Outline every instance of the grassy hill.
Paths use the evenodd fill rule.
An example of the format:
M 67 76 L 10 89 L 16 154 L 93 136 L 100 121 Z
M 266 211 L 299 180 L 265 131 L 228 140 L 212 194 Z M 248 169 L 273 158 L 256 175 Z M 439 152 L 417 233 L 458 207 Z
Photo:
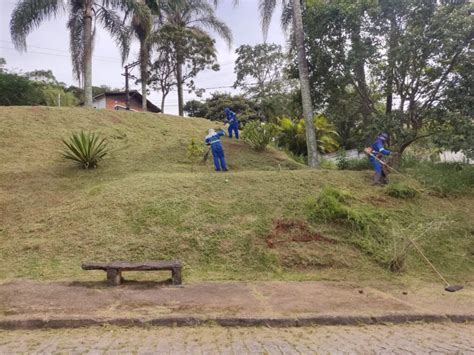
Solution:
M 424 189 L 418 198 L 404 200 L 389 196 L 384 190 L 370 186 L 371 171 L 308 170 L 273 148 L 263 153 L 252 152 L 244 143 L 224 139 L 224 148 L 231 172 L 214 173 L 211 160 L 193 172 L 186 156 L 186 147 L 192 137 L 200 141 L 215 124 L 202 119 L 188 119 L 172 116 L 83 109 L 20 107 L 0 109 L 0 143 L 2 155 L 0 174 L 0 281 L 22 278 L 46 280 L 72 280 L 103 279 L 103 273 L 84 272 L 79 268 L 82 261 L 181 259 L 185 265 L 185 280 L 252 279 L 300 279 L 401 280 L 419 278 L 435 279 L 412 248 L 406 246 L 405 236 L 415 238 L 435 264 L 450 277 L 463 282 L 474 281 L 474 195 L 443 196 Z M 113 151 L 96 170 L 86 171 L 61 158 L 61 139 L 80 129 L 97 131 L 108 138 Z M 331 220 L 319 218 L 313 210 L 327 191 L 326 186 L 332 186 L 346 196 L 338 200 L 345 215 Z M 390 260 L 402 253 L 404 257 L 402 277 L 390 271 Z

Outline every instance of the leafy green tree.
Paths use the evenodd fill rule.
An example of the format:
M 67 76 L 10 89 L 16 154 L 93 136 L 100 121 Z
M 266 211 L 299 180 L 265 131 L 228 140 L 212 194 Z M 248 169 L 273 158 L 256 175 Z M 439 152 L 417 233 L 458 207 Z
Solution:
M 237 57 L 234 68 L 234 72 L 236 75 L 235 88 L 242 88 L 246 95 L 259 100 L 275 94 L 279 94 L 283 91 L 284 83 L 284 69 L 287 63 L 285 54 L 284 54 L 280 45 L 264 43 L 253 46 L 249 45 L 242 45 L 235 50 Z
M 243 124 L 251 120 L 256 120 L 260 119 L 257 112 L 254 102 L 239 95 L 234 96 L 224 93 L 214 93 L 210 98 L 206 99 L 207 113 L 205 117 L 206 118 L 213 121 L 224 121 L 225 119 L 224 109 L 227 107 L 233 110 L 237 115 L 239 121 Z
M 39 105 L 41 102 L 42 94 L 38 87 L 31 81 L 25 77 L 14 73 L 0 72 L 0 106 L 10 106 L 33 105 Z
M 173 89 L 177 85 L 176 80 L 176 64 L 174 55 L 170 47 L 163 45 L 159 50 L 159 52 L 156 58 L 151 65 L 149 74 L 148 83 L 154 91 L 161 91 L 161 112 L 164 113 L 165 107 L 165 101 L 167 96 Z
M 178 97 L 179 115 L 183 115 L 183 109 L 184 105 L 183 96 L 183 85 L 184 81 L 183 68 L 187 59 L 192 61 L 193 57 L 189 55 L 189 41 L 192 40 L 191 47 L 199 46 L 199 39 L 208 43 L 203 43 L 207 48 L 209 41 L 206 29 L 211 30 L 221 37 L 230 45 L 232 37 L 229 27 L 215 16 L 214 7 L 205 0 L 163 0 L 160 5 L 161 14 L 163 18 L 167 34 L 171 40 L 176 59 L 176 74 Z M 160 38 L 164 33 L 160 31 Z
M 129 46 L 129 33 L 123 24 L 115 9 L 123 11 L 134 11 L 140 7 L 135 0 L 68 0 L 64 2 L 60 0 L 19 0 L 12 14 L 10 29 L 12 40 L 17 49 L 23 51 L 27 49 L 26 40 L 27 35 L 47 19 L 67 13 L 68 17 L 67 25 L 70 35 L 70 49 L 74 76 L 83 83 L 84 93 L 84 106 L 92 107 L 92 61 L 93 41 L 96 24 L 100 25 L 109 32 L 121 50 L 123 60 L 127 57 Z
M 206 104 L 196 100 L 190 100 L 185 104 L 184 108 L 184 112 L 185 112 L 191 117 L 200 117 L 202 118 L 206 117 L 206 116 L 208 112 L 208 108 Z
M 196 87 L 193 78 L 200 72 L 204 70 L 209 70 L 218 71 L 220 68 L 217 63 L 217 59 L 215 45 L 215 41 L 204 32 L 196 29 L 191 29 L 167 25 L 163 25 L 157 35 L 156 47 L 158 52 L 158 57 L 153 66 L 153 71 L 151 74 L 152 85 L 159 86 L 165 98 L 175 83 L 178 90 L 178 96 L 182 98 L 179 94 L 180 90 L 182 95 L 183 85 L 186 84 L 189 92 L 196 91 L 199 95 L 202 91 Z M 181 116 L 183 113 L 182 100 L 178 102 Z
M 311 67 L 310 73 L 313 101 L 321 108 L 325 108 L 328 115 L 337 125 L 345 146 L 366 144 L 382 130 L 391 132 L 392 148 L 401 154 L 414 142 L 425 137 L 432 137 L 446 129 L 447 120 L 452 127 L 463 120 L 451 120 L 449 109 L 444 109 L 450 88 L 456 87 L 460 74 L 457 69 L 469 61 L 469 44 L 473 37 L 472 17 L 468 5 L 419 0 L 405 0 L 357 1 L 335 0 L 330 2 L 314 1 L 305 9 L 306 36 Z
M 1 57 L 0 58 L 0 73 L 3 73 L 5 70 L 6 63 L 7 63 L 5 59 Z

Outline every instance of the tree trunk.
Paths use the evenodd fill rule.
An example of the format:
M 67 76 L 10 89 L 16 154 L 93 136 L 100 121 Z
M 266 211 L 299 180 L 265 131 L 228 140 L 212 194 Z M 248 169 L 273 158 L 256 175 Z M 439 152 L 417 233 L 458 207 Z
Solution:
M 182 71 L 182 62 L 181 58 L 178 54 L 177 57 L 176 75 L 177 83 L 178 103 L 179 116 L 183 116 L 184 110 L 183 111 L 184 106 L 183 99 L 183 92 Z
M 164 113 L 165 101 L 167 94 L 164 94 L 162 91 L 161 107 L 161 113 Z
M 304 44 L 304 34 L 302 18 L 302 12 L 300 0 L 292 0 L 294 32 L 298 54 L 298 63 L 300 86 L 302 96 L 303 112 L 305 121 L 308 158 L 308 165 L 312 168 L 316 168 L 319 166 L 316 135 L 313 119 L 313 111 L 310 92 L 309 73 Z
M 392 112 L 393 100 L 393 77 L 395 61 L 394 58 L 394 51 L 396 47 L 396 28 L 397 24 L 394 18 L 391 18 L 390 22 L 390 26 L 389 41 L 388 40 L 389 47 L 387 52 L 388 58 L 388 65 L 386 75 L 387 79 L 386 86 L 386 114 L 390 114 Z
M 372 103 L 370 98 L 368 86 L 366 81 L 365 68 L 365 62 L 364 58 L 363 47 L 360 34 L 360 23 L 357 23 L 351 36 L 352 49 L 355 53 L 355 57 L 356 59 L 353 67 L 355 78 L 357 85 L 358 92 L 362 102 L 361 111 L 363 118 L 363 123 L 365 127 L 368 123 L 372 112 Z
M 142 104 L 142 109 L 145 113 L 147 110 L 147 86 L 148 74 L 147 70 L 148 66 L 148 47 L 146 43 L 146 39 L 142 38 L 140 40 L 140 68 L 141 82 Z
M 92 40 L 93 42 L 92 33 L 92 1 L 86 1 L 84 11 L 84 51 L 83 66 L 83 70 L 82 77 L 83 75 L 84 96 L 84 107 L 93 107 L 92 88 Z

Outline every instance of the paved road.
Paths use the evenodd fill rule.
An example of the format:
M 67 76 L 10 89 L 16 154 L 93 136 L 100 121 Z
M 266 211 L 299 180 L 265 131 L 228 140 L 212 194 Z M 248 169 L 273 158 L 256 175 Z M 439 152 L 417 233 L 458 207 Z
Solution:
M 350 327 L 346 326 L 335 326 L 292 328 L 232 328 L 210 327 L 170 328 L 122 328 L 112 327 L 54 330 L 45 330 L 0 332 L 0 354 L 27 353 L 45 354 L 54 353 L 81 354 L 140 354 L 145 353 L 178 354 L 182 353 L 195 354 L 240 354 L 255 353 L 284 354 L 335 353 L 420 354 L 424 353 L 439 354 L 451 353 L 462 354 L 474 354 L 474 324 L 424 324 Z

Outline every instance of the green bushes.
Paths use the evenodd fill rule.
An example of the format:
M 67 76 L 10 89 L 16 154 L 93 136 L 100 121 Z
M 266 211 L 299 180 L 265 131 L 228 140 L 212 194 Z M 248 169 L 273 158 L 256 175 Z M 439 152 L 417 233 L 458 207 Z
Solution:
M 68 159 L 78 162 L 85 169 L 96 168 L 99 160 L 100 160 L 109 152 L 105 138 L 99 138 L 99 135 L 95 133 L 89 133 L 87 134 L 82 131 L 79 133 L 73 133 L 67 142 L 64 138 L 62 141 L 67 149 L 63 152 L 63 156 Z
M 304 119 L 294 120 L 284 117 L 279 120 L 280 135 L 277 138 L 278 145 L 289 150 L 294 154 L 299 155 L 306 155 L 307 153 L 305 123 Z M 318 151 L 321 153 L 329 153 L 337 151 L 339 147 L 339 137 L 334 126 L 330 123 L 326 117 L 320 114 L 314 117 L 314 123 L 316 130 L 316 135 Z
M 456 163 L 441 163 L 419 162 L 410 172 L 418 180 L 431 190 L 441 195 L 458 195 L 467 193 L 471 194 L 474 193 L 474 166 L 466 164 Z
M 267 147 L 278 132 L 278 127 L 273 124 L 269 123 L 262 123 L 258 121 L 253 121 L 246 124 L 243 131 L 243 140 L 250 145 L 251 148 L 257 151 L 263 151 Z
M 418 196 L 419 194 L 418 190 L 404 183 L 392 183 L 385 187 L 384 192 L 389 196 L 401 199 L 412 199 Z

